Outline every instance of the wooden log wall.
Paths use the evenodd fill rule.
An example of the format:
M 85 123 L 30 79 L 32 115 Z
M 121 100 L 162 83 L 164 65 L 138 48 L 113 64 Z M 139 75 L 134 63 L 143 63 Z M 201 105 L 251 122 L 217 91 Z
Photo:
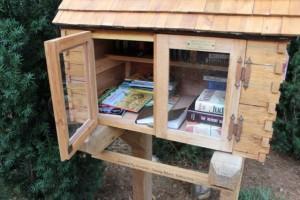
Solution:
M 260 161 L 264 161 L 270 149 L 270 145 L 269 142 L 273 134 L 273 130 L 272 125 L 276 118 L 276 104 L 278 103 L 280 96 L 280 90 L 279 92 L 280 85 L 285 78 L 285 73 L 288 62 L 288 57 L 286 49 L 287 47 L 287 42 L 277 42 L 255 41 L 247 41 L 246 59 L 251 59 L 251 74 L 248 88 L 242 88 L 239 107 L 239 115 L 243 116 L 243 130 L 240 141 L 234 143 L 234 153 L 240 154 L 246 157 L 259 160 Z

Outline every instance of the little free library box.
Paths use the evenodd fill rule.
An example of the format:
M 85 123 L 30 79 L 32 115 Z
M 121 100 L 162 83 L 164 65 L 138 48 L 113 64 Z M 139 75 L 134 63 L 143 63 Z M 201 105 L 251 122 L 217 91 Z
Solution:
M 289 59 L 287 52 L 287 47 L 290 40 L 300 33 L 300 1 L 294 0 L 167 0 L 63 0 L 53 21 L 61 30 L 61 37 L 45 42 L 48 71 L 61 158 L 63 160 L 70 159 L 78 150 L 90 152 L 94 157 L 148 172 L 155 173 L 190 182 L 230 188 L 229 186 L 208 183 L 206 175 L 190 171 L 179 171 L 184 169 L 157 163 L 148 160 L 103 150 L 118 137 L 146 148 L 145 140 L 139 139 L 150 136 L 215 150 L 231 156 L 254 159 L 264 162 L 270 149 L 269 141 L 272 137 L 272 125 L 276 117 L 276 108 L 280 95 L 280 84 L 284 81 Z M 176 174 L 163 174 L 163 169 Z M 184 176 L 178 174 L 190 174 Z

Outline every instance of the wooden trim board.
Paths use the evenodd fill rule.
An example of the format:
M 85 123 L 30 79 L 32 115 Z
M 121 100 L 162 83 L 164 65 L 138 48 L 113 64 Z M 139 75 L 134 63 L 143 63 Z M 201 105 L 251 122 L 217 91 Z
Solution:
M 209 187 L 223 191 L 232 192 L 234 191 L 226 188 L 213 185 L 209 184 L 209 175 L 206 173 L 198 172 L 194 170 L 186 169 L 178 167 L 160 163 L 128 155 L 120 153 L 105 150 L 101 153 L 96 155 L 92 155 L 93 158 L 99 159 L 116 164 L 130 168 L 158 175 L 163 176 L 174 179 L 199 185 L 203 185 Z

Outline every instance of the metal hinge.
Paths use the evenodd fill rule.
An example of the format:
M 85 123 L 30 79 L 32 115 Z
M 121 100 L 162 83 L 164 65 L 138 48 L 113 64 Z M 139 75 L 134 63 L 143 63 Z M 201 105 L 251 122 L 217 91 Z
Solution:
M 235 137 L 236 142 L 239 142 L 241 137 L 243 126 L 243 118 L 241 115 L 236 121 L 236 117 L 232 114 L 231 119 L 230 117 L 230 122 L 229 127 L 227 140 L 228 139 L 230 142 L 232 139 L 234 135 Z
M 238 89 L 241 85 L 242 84 L 245 90 L 246 89 L 249 87 L 249 83 L 251 74 L 251 66 L 252 62 L 250 57 L 245 61 L 244 65 L 246 66 L 242 67 L 243 60 L 242 57 L 240 57 L 237 62 L 236 75 L 235 85 Z

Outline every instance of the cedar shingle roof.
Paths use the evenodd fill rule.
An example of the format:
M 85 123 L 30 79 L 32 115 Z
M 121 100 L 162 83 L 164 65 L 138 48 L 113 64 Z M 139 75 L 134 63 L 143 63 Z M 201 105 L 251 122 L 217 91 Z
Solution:
M 53 22 L 56 24 L 101 27 L 117 27 L 145 29 L 171 29 L 193 31 L 206 31 L 228 33 L 241 33 L 265 35 L 283 35 L 287 36 L 300 35 L 300 0 L 64 0 L 59 7 L 59 10 Z

